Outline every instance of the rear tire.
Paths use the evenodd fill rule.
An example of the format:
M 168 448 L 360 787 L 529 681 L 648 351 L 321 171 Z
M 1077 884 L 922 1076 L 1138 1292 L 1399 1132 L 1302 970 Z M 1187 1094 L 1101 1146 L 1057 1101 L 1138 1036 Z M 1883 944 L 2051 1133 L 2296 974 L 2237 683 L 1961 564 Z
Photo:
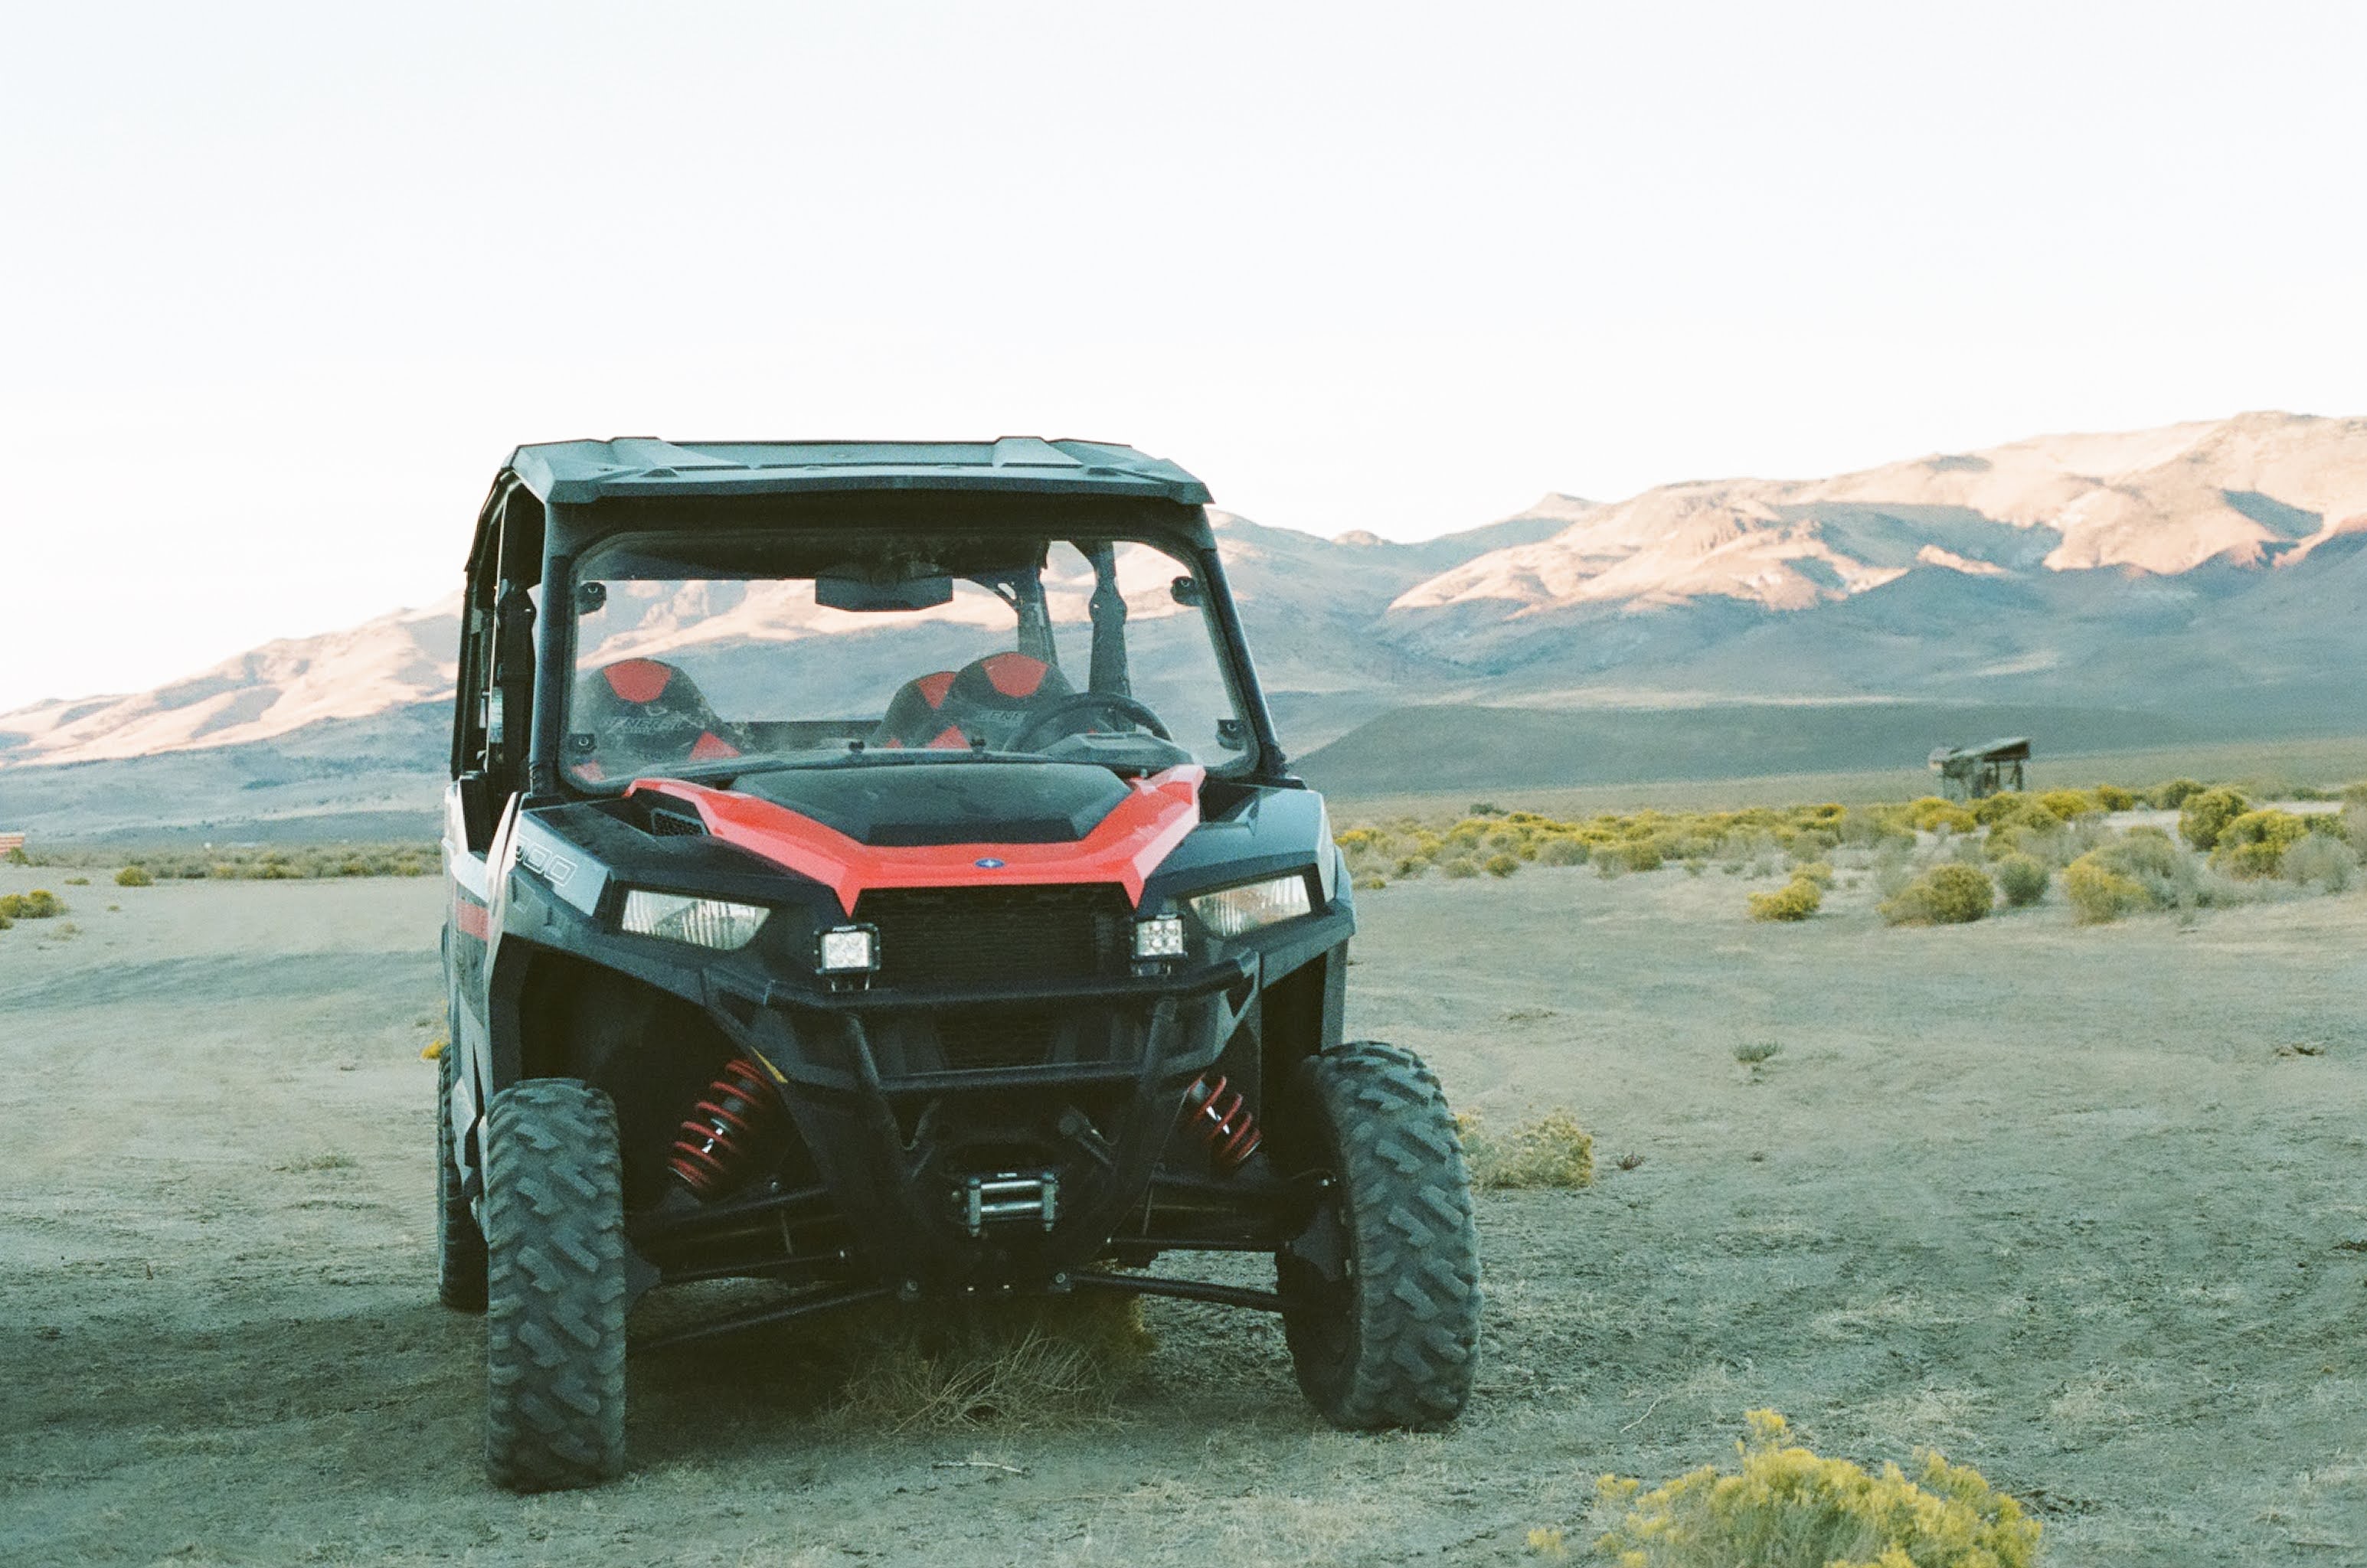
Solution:
M 507 1489 L 529 1492 L 593 1485 L 622 1472 L 625 1451 L 627 1277 L 620 1162 L 615 1113 L 608 1097 L 577 1079 L 527 1079 L 494 1095 L 484 1125 L 484 1226 L 489 1256 L 487 1461 L 492 1480 Z
M 1307 1059 L 1299 1069 L 1300 1100 L 1314 1124 L 1315 1145 L 1333 1174 L 1325 1212 L 1309 1229 L 1307 1254 L 1287 1247 L 1276 1257 L 1285 1335 L 1301 1390 L 1328 1422 L 1354 1430 L 1440 1427 L 1462 1413 L 1472 1389 L 1482 1296 L 1471 1195 L 1454 1119 L 1434 1077 L 1414 1054 L 1379 1042 L 1356 1042 Z M 1317 1243 L 1317 1230 L 1329 1225 L 1337 1233 Z
M 487 1246 L 470 1206 L 456 1161 L 457 1140 L 452 1128 L 452 1098 L 457 1077 L 458 1038 L 448 1035 L 438 1055 L 437 1148 L 438 1176 L 438 1296 L 443 1305 L 461 1312 L 482 1313 L 487 1305 Z

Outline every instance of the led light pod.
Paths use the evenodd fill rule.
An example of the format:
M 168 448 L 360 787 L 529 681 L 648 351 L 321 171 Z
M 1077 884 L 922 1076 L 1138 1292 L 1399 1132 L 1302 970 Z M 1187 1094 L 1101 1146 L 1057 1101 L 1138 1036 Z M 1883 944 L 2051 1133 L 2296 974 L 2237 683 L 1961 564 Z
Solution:
M 867 925 L 847 925 L 822 931 L 817 940 L 816 968 L 827 975 L 869 974 L 880 967 L 880 947 L 878 928 Z
M 1184 923 L 1180 917 L 1166 916 L 1138 920 L 1134 924 L 1133 956 L 1138 960 L 1147 960 L 1183 957 L 1186 953 Z
M 1195 897 L 1184 901 L 1196 918 L 1214 934 L 1222 939 L 1232 939 L 1281 921 L 1310 914 L 1312 907 L 1306 876 L 1299 872 Z
M 756 934 L 770 911 L 763 907 L 635 888 L 627 894 L 619 924 L 628 933 L 658 937 L 721 951 L 732 951 L 745 946 Z

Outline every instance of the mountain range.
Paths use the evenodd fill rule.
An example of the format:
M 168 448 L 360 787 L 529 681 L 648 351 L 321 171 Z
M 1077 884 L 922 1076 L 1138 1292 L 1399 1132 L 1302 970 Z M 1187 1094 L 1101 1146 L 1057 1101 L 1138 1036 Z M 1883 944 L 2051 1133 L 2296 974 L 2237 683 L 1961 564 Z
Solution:
M 2367 421 L 2262 412 L 2126 434 L 2042 437 L 1813 480 L 1727 479 L 1666 485 L 1607 505 L 1557 493 L 1492 525 L 1408 545 L 1353 532 L 1328 540 L 1219 513 L 1217 532 L 1284 735 L 1319 784 L 1415 787 L 1461 745 L 1458 786 L 1518 707 L 1519 751 L 1552 778 L 1557 755 L 1621 750 L 1616 715 L 1638 735 L 1685 716 L 1741 735 L 1735 705 L 1957 705 L 2123 714 L 2186 735 L 2223 737 L 2367 729 L 2354 676 L 2367 647 Z M 457 599 L 318 637 L 277 641 L 145 694 L 48 700 L 0 716 L 0 824 L 121 832 L 148 824 L 317 821 L 431 809 L 458 638 Z M 1719 767 L 1761 772 L 1746 741 Z M 785 624 L 756 636 L 811 635 Z

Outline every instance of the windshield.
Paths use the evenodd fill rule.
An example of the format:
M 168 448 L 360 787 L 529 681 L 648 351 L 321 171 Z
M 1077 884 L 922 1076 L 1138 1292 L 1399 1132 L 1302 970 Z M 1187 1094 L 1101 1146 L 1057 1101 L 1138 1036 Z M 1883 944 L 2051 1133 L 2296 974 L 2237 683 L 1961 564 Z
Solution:
M 652 774 L 696 777 L 777 767 L 875 765 L 925 760 L 1049 757 L 1143 771 L 1195 760 L 1214 769 L 1245 764 L 1249 739 L 1193 566 L 1151 544 L 1116 539 L 870 535 L 855 543 L 836 536 L 626 537 L 599 546 L 578 565 L 573 591 L 575 665 L 563 762 L 578 786 L 605 792 Z

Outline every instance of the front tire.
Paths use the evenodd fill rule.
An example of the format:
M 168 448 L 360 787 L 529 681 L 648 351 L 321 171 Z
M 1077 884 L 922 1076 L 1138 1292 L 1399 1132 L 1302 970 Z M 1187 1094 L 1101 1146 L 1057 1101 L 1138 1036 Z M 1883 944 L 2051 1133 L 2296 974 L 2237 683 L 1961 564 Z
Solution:
M 507 1489 L 529 1492 L 594 1485 L 622 1473 L 625 1450 L 627 1276 L 621 1171 L 615 1111 L 606 1095 L 576 1079 L 525 1079 L 493 1097 L 484 1124 L 484 1228 L 489 1258 L 487 1460 L 492 1480 Z
M 1482 1297 L 1470 1188 L 1454 1121 L 1435 1077 L 1413 1053 L 1377 1042 L 1356 1042 L 1309 1058 L 1299 1066 L 1298 1096 L 1317 1134 L 1311 1150 L 1332 1172 L 1326 1201 L 1306 1235 L 1276 1256 L 1285 1335 L 1300 1387 L 1316 1409 L 1334 1426 L 1354 1430 L 1438 1427 L 1461 1414 L 1472 1391 Z
M 470 1208 L 456 1162 L 457 1141 L 452 1129 L 452 1100 L 457 1078 L 458 1042 L 456 1030 L 449 1034 L 438 1055 L 437 1151 L 438 1171 L 438 1297 L 445 1306 L 462 1312 L 482 1313 L 487 1305 L 487 1256 L 485 1241 Z

